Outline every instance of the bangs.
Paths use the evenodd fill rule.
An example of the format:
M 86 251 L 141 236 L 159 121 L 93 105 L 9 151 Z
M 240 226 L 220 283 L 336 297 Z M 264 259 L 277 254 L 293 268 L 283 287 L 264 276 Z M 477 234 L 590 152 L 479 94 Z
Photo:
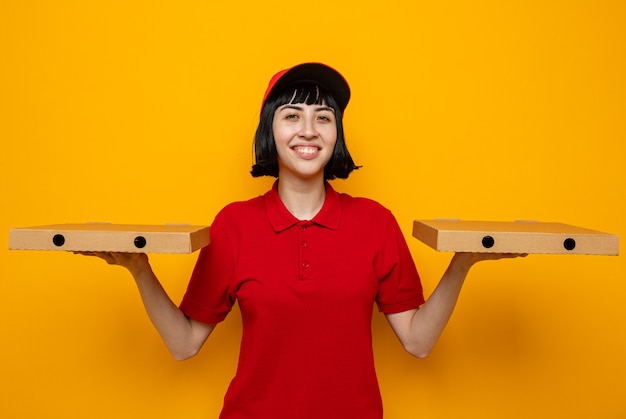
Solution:
M 287 104 L 301 104 L 303 103 L 309 105 L 331 105 L 330 95 L 327 90 L 317 84 L 309 83 L 302 83 L 293 86 L 283 91 L 277 98 L 277 102 L 279 106 Z

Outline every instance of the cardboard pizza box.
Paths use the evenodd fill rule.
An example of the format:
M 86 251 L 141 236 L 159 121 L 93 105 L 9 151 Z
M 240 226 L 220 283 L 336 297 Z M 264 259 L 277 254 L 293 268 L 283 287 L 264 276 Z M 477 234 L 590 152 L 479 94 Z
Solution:
M 467 221 L 443 219 L 433 220 L 415 220 L 413 227 L 413 236 L 437 251 L 497 253 L 533 253 L 558 254 L 619 255 L 619 236 L 588 229 L 560 223 L 548 222 L 526 221 L 501 222 L 497 221 Z
M 83 224 L 62 224 L 10 229 L 9 242 L 9 250 L 54 250 L 77 251 L 100 251 L 146 253 L 191 253 L 209 244 L 210 239 L 208 226 L 177 225 L 140 225 L 97 223 L 87 223 Z

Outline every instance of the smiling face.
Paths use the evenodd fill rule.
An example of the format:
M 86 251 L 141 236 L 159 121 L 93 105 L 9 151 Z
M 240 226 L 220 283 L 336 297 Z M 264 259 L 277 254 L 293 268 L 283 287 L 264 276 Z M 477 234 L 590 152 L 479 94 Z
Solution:
M 324 168 L 332 157 L 337 139 L 337 131 L 335 111 L 324 103 L 319 104 L 289 103 L 279 107 L 274 113 L 273 124 L 273 130 L 278 158 L 279 178 L 293 177 L 302 180 L 324 180 Z
M 334 122 L 334 140 L 335 144 L 332 148 L 328 147 L 320 153 L 315 150 L 299 148 L 300 152 L 311 155 L 324 154 L 330 151 L 332 155 L 324 168 L 324 179 L 329 180 L 338 178 L 346 179 L 353 170 L 358 169 L 349 153 L 345 141 L 342 118 L 342 110 L 332 95 L 324 87 L 308 82 L 302 82 L 284 90 L 276 91 L 266 99 L 261 110 L 260 120 L 256 130 L 254 143 L 255 161 L 250 172 L 253 177 L 266 176 L 279 177 L 280 163 L 283 167 L 283 180 L 286 173 L 288 152 L 283 152 L 281 162 L 279 163 L 275 127 L 281 131 L 281 138 L 285 136 L 284 130 L 289 126 L 288 121 L 294 123 L 301 117 L 296 112 L 303 112 L 308 104 L 320 111 L 327 111 Z M 325 120 L 324 115 L 320 115 L 319 119 L 315 122 L 315 127 L 325 133 L 317 143 L 327 142 L 326 128 L 321 128 Z M 288 110 L 295 112 L 286 120 L 278 120 L 278 114 Z M 310 141 L 303 140 L 307 145 Z

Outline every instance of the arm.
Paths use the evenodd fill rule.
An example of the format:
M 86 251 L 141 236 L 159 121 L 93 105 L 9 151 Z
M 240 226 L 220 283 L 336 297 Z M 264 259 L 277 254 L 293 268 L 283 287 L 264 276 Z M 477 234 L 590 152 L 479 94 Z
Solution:
M 203 323 L 186 317 L 182 311 L 172 302 L 153 272 L 148 260 L 148 255 L 135 253 L 103 253 L 99 252 L 90 254 L 100 257 L 110 264 L 119 265 L 127 268 L 134 278 L 147 313 L 152 322 L 169 350 L 175 359 L 182 360 L 192 357 L 197 353 L 213 330 L 215 326 Z
M 456 253 L 452 259 L 448 267 L 430 298 L 418 309 L 409 310 L 401 313 L 387 314 L 386 318 L 406 350 L 413 355 L 420 358 L 426 357 L 430 352 L 439 338 L 451 316 L 470 268 L 478 261 L 524 256 L 516 254 L 470 253 Z

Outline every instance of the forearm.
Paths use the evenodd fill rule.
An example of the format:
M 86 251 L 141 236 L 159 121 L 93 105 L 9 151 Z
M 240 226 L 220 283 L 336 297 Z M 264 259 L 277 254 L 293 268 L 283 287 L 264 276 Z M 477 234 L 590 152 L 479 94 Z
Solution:
M 457 254 L 453 258 L 434 291 L 430 297 L 420 308 L 393 314 L 387 314 L 387 318 L 406 351 L 417 357 L 423 358 L 428 355 L 439 338 L 451 316 L 470 268 L 475 261 L 470 254 Z
M 388 320 L 405 348 L 410 353 L 418 357 L 422 358 L 428 355 L 441 335 L 453 312 L 465 280 L 470 269 L 477 261 L 492 260 L 527 256 L 523 254 L 479 253 L 456 253 L 452 259 L 448 267 L 431 296 L 420 308 L 405 312 L 387 315 Z
M 454 310 L 467 275 L 473 263 L 469 258 L 457 254 L 453 258 L 434 291 L 425 303 L 414 313 L 411 323 L 412 348 L 411 352 L 421 357 L 425 356 L 431 351 L 447 324 Z
M 155 275 L 146 259 L 138 261 L 127 267 L 135 280 L 148 316 L 171 353 L 178 360 L 186 359 L 196 354 L 208 336 L 213 326 L 205 325 L 200 325 L 186 317 L 170 298 Z

